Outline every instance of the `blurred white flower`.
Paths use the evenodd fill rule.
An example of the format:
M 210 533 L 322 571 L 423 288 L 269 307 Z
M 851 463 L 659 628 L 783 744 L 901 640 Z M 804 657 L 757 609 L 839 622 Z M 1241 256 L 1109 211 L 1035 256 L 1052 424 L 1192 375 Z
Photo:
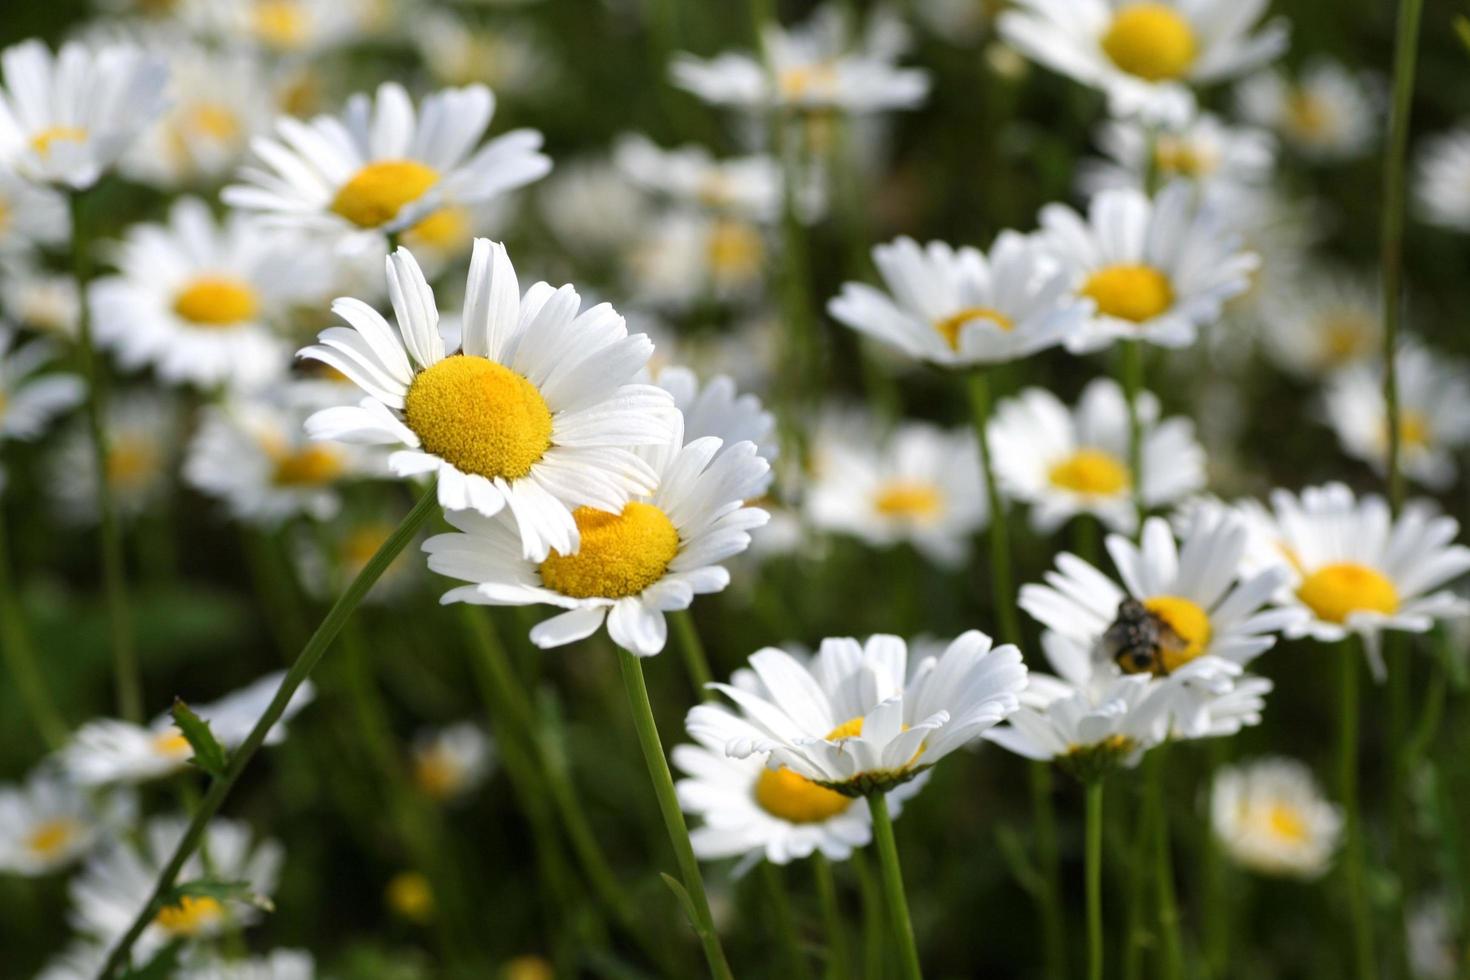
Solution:
M 1294 759 L 1267 757 L 1219 770 L 1212 786 L 1210 803 L 1212 830 L 1229 856 L 1243 867 L 1266 875 L 1315 879 L 1327 872 L 1341 839 L 1343 820 L 1340 809 L 1323 797 L 1309 768 Z
M 109 836 L 125 829 L 135 813 L 136 801 L 130 793 L 120 792 L 99 795 L 83 789 L 52 769 L 43 767 L 29 776 L 23 784 L 12 786 L 0 785 L 0 871 L 29 876 L 45 875 L 67 867 Z
M 64 197 L 51 188 L 38 185 L 0 167 L 0 257 L 28 257 L 34 248 L 55 246 L 65 242 L 69 235 L 69 215 Z
M 682 210 L 666 212 L 649 226 L 625 254 L 629 293 L 636 302 L 682 310 L 711 300 L 730 301 L 754 299 L 762 287 L 771 258 L 765 228 L 741 218 Z
M 1462 125 L 1454 130 L 1435 136 L 1426 142 L 1419 154 L 1415 175 L 1414 192 L 1418 210 L 1424 220 L 1449 229 L 1462 232 L 1470 231 L 1470 125 Z
M 1237 110 L 1248 122 L 1275 131 L 1287 144 L 1308 159 L 1321 162 L 1343 161 L 1365 155 L 1378 137 L 1382 114 L 1376 77 L 1353 72 L 1334 61 L 1319 57 L 1310 60 L 1294 81 L 1282 70 L 1265 70 L 1241 82 L 1236 91 Z
M 86 389 L 82 378 L 70 373 L 43 373 L 43 369 L 58 356 L 57 346 L 46 338 L 20 343 L 14 330 L 0 325 L 0 444 L 7 440 L 30 441 L 40 437 L 53 420 L 78 406 L 85 399 Z
M 770 221 L 779 213 L 781 202 L 781 177 L 778 163 L 767 155 L 757 155 L 716 160 L 704 147 L 690 145 L 667 151 L 640 134 L 625 134 L 615 142 L 613 159 L 617 168 L 630 183 L 653 195 L 660 195 L 680 204 L 733 214 L 755 221 Z
M 168 488 L 182 430 L 176 406 L 159 391 L 131 391 L 108 400 L 105 428 L 107 437 L 106 470 L 114 508 L 122 518 L 135 518 L 160 501 Z M 79 423 L 65 432 L 48 467 L 54 503 L 62 519 L 75 524 L 95 524 L 98 520 L 96 457 L 89 431 Z
M 1190 117 L 1186 124 L 1158 129 L 1134 120 L 1112 120 L 1100 125 L 1095 140 L 1107 159 L 1082 161 L 1079 185 L 1083 194 L 1089 197 L 1108 188 L 1125 187 L 1146 190 L 1151 180 L 1171 181 L 1178 179 L 1193 181 L 1207 198 L 1222 189 L 1238 193 L 1259 190 L 1272 179 L 1275 163 L 1275 142 L 1270 134 L 1258 129 L 1230 126 L 1214 114 L 1204 113 Z
M 1322 379 L 1348 368 L 1361 367 L 1378 355 L 1382 345 L 1382 298 L 1374 277 L 1318 270 L 1279 284 L 1264 293 L 1261 305 L 1264 328 L 1261 332 L 1262 348 L 1278 366 L 1303 379 Z
M 423 731 L 415 738 L 411 755 L 411 775 L 418 789 L 435 801 L 446 802 L 462 798 L 478 789 L 488 777 L 495 760 L 495 745 L 480 726 L 472 722 L 461 722 L 440 728 Z
M 416 15 L 411 34 L 422 59 L 439 84 L 451 86 L 483 84 L 498 92 L 533 94 L 536 89 L 547 90 L 558 83 L 552 63 L 552 55 L 533 33 L 516 24 L 499 22 L 492 26 L 474 23 L 446 10 L 430 9 Z

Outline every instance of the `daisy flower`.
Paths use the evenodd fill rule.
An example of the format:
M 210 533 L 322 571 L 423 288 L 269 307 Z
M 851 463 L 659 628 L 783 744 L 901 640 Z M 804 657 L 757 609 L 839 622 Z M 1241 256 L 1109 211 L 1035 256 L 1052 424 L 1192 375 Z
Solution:
M 1270 757 L 1220 769 L 1213 782 L 1210 803 L 1212 829 L 1227 854 L 1241 866 L 1265 875 L 1309 879 L 1320 878 L 1329 868 L 1342 836 L 1343 818 L 1339 808 L 1324 798 L 1307 766 L 1293 759 Z
M 762 47 L 769 60 L 769 68 L 758 54 L 731 51 L 706 61 L 688 54 L 677 55 L 670 69 L 673 83 L 711 104 L 753 110 L 777 107 L 809 111 L 834 110 L 851 113 L 865 113 L 914 108 L 923 102 L 929 91 L 929 75 L 922 70 L 897 68 L 896 61 L 908 46 L 907 30 L 891 14 L 871 16 L 866 34 L 855 47 L 849 40 L 851 32 L 847 17 L 834 3 L 821 8 L 803 25 L 789 29 L 770 23 L 762 29 Z
M 226 204 L 264 214 L 272 223 L 332 233 L 377 232 L 392 234 L 410 229 L 445 207 L 477 204 L 538 179 L 550 171 L 550 160 L 540 152 L 541 134 L 529 129 L 516 130 L 478 146 L 494 113 L 495 101 L 490 89 L 479 85 L 442 90 L 423 99 L 418 111 L 402 86 L 390 81 L 379 86 L 375 98 L 360 93 L 350 98 L 341 116 L 321 115 L 309 122 L 282 116 L 276 123 L 276 138 L 259 137 L 252 145 L 258 161 L 241 170 L 242 183 L 226 188 L 222 196 Z
M 1446 490 L 1455 482 L 1457 453 L 1470 439 L 1470 374 L 1463 363 L 1411 342 L 1401 346 L 1395 357 L 1400 395 L 1399 416 L 1400 465 L 1407 476 L 1434 490 Z M 1342 371 L 1330 382 L 1324 397 L 1325 416 L 1336 432 L 1345 452 L 1369 463 L 1381 474 L 1387 471 L 1389 423 L 1383 393 L 1382 365 L 1362 365 Z
M 1026 670 L 1015 646 L 993 647 L 990 637 L 972 629 L 953 640 L 940 655 L 924 657 L 910 667 L 907 645 L 900 637 L 876 634 L 863 643 L 851 638 L 826 638 L 809 665 L 774 647 L 756 652 L 748 661 L 765 690 L 753 691 L 726 684 L 713 685 L 736 705 L 738 713 L 714 704 L 692 709 L 687 726 L 692 736 L 716 738 L 733 759 L 765 755 L 767 769 L 788 772 L 849 797 L 885 793 L 923 773 L 945 756 L 975 740 L 1018 708 L 1018 695 L 1026 685 Z
M 1236 91 L 1237 112 L 1250 123 L 1275 131 L 1288 145 L 1308 159 L 1322 162 L 1343 161 L 1364 155 L 1377 138 L 1382 118 L 1377 80 L 1365 74 L 1353 72 L 1335 61 L 1319 57 L 1310 60 L 1294 81 L 1281 70 L 1264 70 L 1242 81 Z
M 165 61 L 126 44 L 90 47 L 79 42 L 68 42 L 55 55 L 39 40 L 29 40 L 0 51 L 0 164 L 32 181 L 83 190 L 93 185 L 119 158 L 138 135 L 162 111 L 168 71 Z
M 769 248 L 763 227 L 739 217 L 687 211 L 668 211 L 644 229 L 638 241 L 624 256 L 629 280 L 628 289 L 639 303 L 680 310 L 713 300 L 728 302 L 747 300 L 760 292 L 768 266 Z
M 54 419 L 79 405 L 85 397 L 85 385 L 81 378 L 71 374 L 52 373 L 40 374 L 41 369 L 56 358 L 57 348 L 49 340 L 41 339 L 20 344 L 13 330 L 0 325 L 0 444 L 6 440 L 31 441 L 39 437 Z
M 778 215 L 781 206 L 782 186 L 779 166 L 773 157 L 762 155 L 717 160 L 703 147 L 691 145 L 671 150 L 661 148 L 642 135 L 630 134 L 620 138 L 614 146 L 613 160 L 617 168 L 631 184 L 652 195 L 663 195 L 681 204 L 736 214 L 755 221 L 770 221 Z
M 1287 577 L 1278 567 L 1242 574 L 1248 541 L 1248 527 L 1234 515 L 1220 510 L 1200 511 L 1179 542 L 1161 517 L 1145 521 L 1139 545 L 1121 535 L 1109 535 L 1105 546 L 1123 581 L 1121 586 L 1094 567 L 1071 553 L 1062 553 L 1043 585 L 1027 584 L 1020 592 L 1019 606 L 1055 635 L 1046 652 L 1062 677 L 1081 688 L 1126 675 L 1144 674 L 1170 681 L 1176 700 L 1168 707 L 1172 726 L 1186 737 L 1198 737 L 1214 726 L 1209 717 L 1212 698 L 1229 692 L 1245 666 L 1276 643 L 1276 633 L 1297 627 L 1302 617 L 1294 610 L 1267 607 Z
M 165 382 L 203 387 L 254 387 L 279 377 L 289 363 L 289 345 L 271 329 L 296 304 L 319 300 L 329 285 L 330 266 L 321 255 L 296 236 L 263 229 L 259 222 L 236 212 L 217 222 L 204 200 L 183 197 L 172 206 L 167 223 L 137 225 L 127 231 L 114 260 L 120 273 L 95 281 L 90 293 L 99 344 L 110 347 L 124 368 L 152 367 Z
M 53 189 L 35 184 L 0 167 L 0 258 L 27 256 L 37 247 L 56 246 L 66 241 L 69 234 L 69 218 L 65 198 Z
M 1457 520 L 1439 515 L 1428 502 L 1413 502 L 1394 520 L 1384 499 L 1374 494 L 1358 498 L 1342 483 L 1304 489 L 1299 496 L 1281 489 L 1273 492 L 1271 520 L 1256 520 L 1249 563 L 1257 567 L 1285 568 L 1287 575 L 1275 598 L 1283 605 L 1305 615 L 1287 631 L 1289 636 L 1307 636 L 1322 642 L 1337 642 L 1355 633 L 1363 638 L 1371 666 L 1381 679 L 1384 671 L 1378 641 L 1383 630 L 1427 632 L 1436 621 L 1470 616 L 1470 603 L 1443 587 L 1470 569 L 1470 548 L 1453 543 L 1460 529 Z
M 183 771 L 194 753 L 190 745 L 167 712 L 146 726 L 113 719 L 100 719 L 83 725 L 59 754 L 60 765 L 71 779 L 84 786 L 142 782 Z M 239 746 L 260 719 L 279 688 L 285 672 L 277 672 L 265 676 L 209 705 L 189 705 L 196 715 L 208 723 L 218 743 L 228 751 Z M 286 724 L 314 698 L 314 687 L 308 680 L 293 696 L 280 720 L 271 729 L 264 744 L 276 745 L 286 737 Z
M 1135 188 L 1103 190 L 1092 199 L 1085 217 L 1064 204 L 1047 205 L 1040 214 L 1042 241 L 1066 273 L 1069 288 L 1095 304 L 1095 314 L 1067 345 L 1076 353 L 1101 349 L 1120 339 L 1140 340 L 1174 348 L 1192 345 L 1199 329 L 1219 319 L 1225 301 L 1248 290 L 1258 257 L 1241 249 L 1239 236 L 1228 228 L 1221 213 L 1198 199 L 1189 181 L 1174 181 L 1152 199 Z
M 650 491 L 611 511 L 583 505 L 574 514 L 582 545 L 575 553 L 556 548 L 542 560 L 525 557 L 513 521 L 465 511 L 445 515 L 460 532 L 436 536 L 424 544 L 432 571 L 472 583 L 449 591 L 441 601 L 496 605 L 550 604 L 567 610 L 532 629 L 531 640 L 541 648 L 561 646 L 588 637 L 606 621 L 610 638 L 621 647 L 643 657 L 658 654 L 665 646 L 667 627 L 664 613 L 689 608 L 695 595 L 716 593 L 729 586 L 729 573 L 719 564 L 749 547 L 749 531 L 766 523 L 767 512 L 744 504 L 756 496 L 770 466 L 748 441 L 725 447 L 718 438 L 706 437 L 685 444 L 679 427 L 666 444 L 642 450 L 655 477 Z
M 982 485 L 977 442 L 969 429 L 949 431 L 924 423 L 906 423 L 880 441 L 830 430 L 817 442 L 820 447 L 805 502 L 807 516 L 816 529 L 855 536 L 873 547 L 886 548 L 903 542 L 911 545 L 932 562 L 953 569 L 968 555 L 972 537 L 988 523 L 987 499 Z
M 629 244 L 646 236 L 647 223 L 651 217 L 649 200 L 608 160 L 584 158 L 558 165 L 556 172 L 537 190 L 536 199 L 540 211 L 560 247 L 584 262 L 609 262 L 620 256 Z
M 125 826 L 132 818 L 136 802 L 129 794 L 111 794 L 97 798 L 50 769 L 41 769 L 19 786 L 0 786 L 0 871 L 29 876 L 45 875 L 66 867 L 88 852 L 109 833 Z
M 453 86 L 484 84 L 496 91 L 533 95 L 538 89 L 545 90 L 556 84 L 552 57 L 535 35 L 513 24 L 497 21 L 494 27 L 475 23 L 445 10 L 431 9 L 426 11 L 415 11 L 412 38 L 423 62 L 439 84 Z
M 653 352 L 646 335 L 628 335 L 623 319 L 606 303 L 579 313 L 581 299 L 571 286 L 533 285 L 523 296 L 504 246 L 477 239 L 465 291 L 461 351 L 446 353 L 434 297 L 414 257 L 402 247 L 387 259 L 387 277 L 398 330 L 367 304 L 352 298 L 337 299 L 332 310 L 351 326 L 329 328 L 301 356 L 319 360 L 348 376 L 369 394 L 357 407 L 326 408 L 306 421 L 308 433 L 316 439 L 405 446 L 387 459 L 396 475 L 438 474 L 438 501 L 449 510 L 471 509 L 489 518 L 508 506 L 523 558 L 542 561 L 553 548 L 565 556 L 577 552 L 580 531 L 571 509 L 584 506 L 618 514 L 631 495 L 652 491 L 657 474 L 632 448 L 666 441 L 677 419 L 669 395 L 655 386 L 630 384 Z
M 1456 231 L 1470 231 L 1470 180 L 1470 125 L 1463 125 L 1451 131 L 1436 136 L 1427 141 L 1418 157 L 1415 176 L 1414 193 L 1419 212 L 1426 222 Z
M 1106 159 L 1083 162 L 1079 185 L 1087 198 L 1109 188 L 1126 187 L 1143 191 L 1153 179 L 1168 181 L 1181 179 L 1193 181 L 1208 196 L 1221 188 L 1239 191 L 1259 189 L 1271 180 L 1275 165 L 1275 140 L 1267 133 L 1258 129 L 1230 126 L 1210 112 L 1192 116 L 1184 125 L 1157 129 L 1136 120 L 1111 120 L 1098 128 L 1096 140 Z
M 1034 61 L 1108 94 L 1114 116 L 1142 115 L 1152 120 L 1181 119 L 1195 104 L 1190 89 L 1229 80 L 1272 60 L 1287 47 L 1287 29 L 1283 20 L 1258 26 L 1269 0 L 1019 0 L 998 21 L 1002 37 Z
M 276 56 L 300 57 L 344 46 L 363 36 L 369 23 L 374 0 L 191 0 L 183 14 L 195 30 L 233 46 L 255 48 Z
M 1268 328 L 1261 331 L 1264 351 L 1277 366 L 1303 379 L 1321 379 L 1349 367 L 1368 363 L 1382 348 L 1382 296 L 1374 278 L 1336 272 L 1318 272 L 1292 278 L 1265 292 L 1262 299 L 1262 318 Z
M 773 464 L 779 453 L 776 437 L 776 419 L 753 394 L 738 394 L 735 382 L 726 375 L 716 375 L 703 385 L 693 371 L 679 366 L 664 366 L 653 375 L 653 383 L 670 394 L 684 419 L 684 439 L 686 444 L 700 438 L 716 437 L 727 447 L 743 442 L 755 443 L 758 456 Z M 764 496 L 769 490 L 775 471 L 768 471 L 756 496 Z
M 77 333 L 80 305 L 75 278 L 69 274 L 57 274 L 49 271 L 33 258 L 10 255 L 0 262 L 0 312 L 18 324 L 38 332 L 73 339 Z
M 1178 417 L 1161 420 L 1158 399 L 1149 392 L 1139 393 L 1138 414 L 1141 430 L 1141 476 L 1131 473 L 1129 459 L 1130 430 L 1126 398 L 1118 383 L 1102 377 L 1088 384 L 1072 411 L 1047 389 L 1030 388 L 998 404 L 987 431 L 998 483 L 1006 497 L 1029 504 L 1032 524 L 1040 533 L 1051 534 L 1077 514 L 1091 514 L 1113 530 L 1131 534 L 1138 522 L 1133 489 L 1141 477 L 1140 497 L 1147 509 L 1167 507 L 1202 489 L 1206 482 L 1206 459 L 1189 419 Z
M 330 602 L 340 593 L 345 584 L 354 580 L 396 529 L 396 522 L 384 513 L 371 510 L 361 513 L 345 512 L 326 524 L 300 528 L 292 540 L 292 551 L 299 577 L 305 590 L 315 598 Z M 388 566 L 364 598 L 365 603 L 388 602 L 403 595 L 418 579 L 416 572 L 421 568 L 410 556 L 411 548 L 405 548 Z
M 108 400 L 106 421 L 108 485 L 116 511 L 124 518 L 137 518 L 166 495 L 180 435 L 180 422 L 175 405 L 155 392 L 136 391 Z M 52 494 L 60 515 L 70 523 L 90 525 L 98 521 L 96 457 L 87 427 L 79 423 L 65 432 L 50 466 Z
M 300 515 L 322 522 L 336 516 L 341 504 L 339 488 L 347 480 L 376 472 L 386 472 L 364 447 L 310 441 L 301 424 L 319 403 L 293 396 L 289 390 L 275 389 L 206 407 L 198 429 L 189 444 L 183 471 L 186 481 L 205 494 L 223 502 L 234 519 L 271 530 Z
M 697 857 L 709 861 L 740 857 L 735 874 L 742 874 L 762 858 L 780 866 L 819 852 L 831 860 L 844 860 L 871 840 L 871 813 L 853 798 L 819 785 L 785 767 L 772 769 L 757 755 L 734 759 L 725 753 L 728 742 L 745 734 L 744 720 L 720 707 L 696 706 L 686 720 L 695 743 L 674 747 L 670 761 L 687 776 L 675 785 L 683 811 L 701 818 L 702 824 L 689 833 Z M 731 684 L 755 698 L 774 702 L 781 694 L 768 688 L 757 671 L 743 668 L 732 675 Z M 924 774 L 885 793 L 890 813 L 897 817 L 904 802 L 916 795 L 928 778 Z
M 473 722 L 461 722 L 441 728 L 423 731 L 415 738 L 411 755 L 411 773 L 414 783 L 420 791 L 435 801 L 444 802 L 460 799 L 478 789 L 488 777 L 495 760 L 494 744 L 481 727 Z
M 1072 295 L 1069 275 L 1058 269 L 1036 240 L 1008 230 L 997 238 L 988 255 L 972 247 L 956 248 L 938 241 L 922 246 L 907 236 L 874 248 L 872 256 L 888 291 L 850 281 L 828 305 L 829 315 L 848 326 L 927 363 L 955 367 L 1015 360 L 1072 339 L 1088 317 L 1088 304 Z
M 93 857 L 68 887 L 72 906 L 69 918 L 74 928 L 104 945 L 121 937 L 148 900 L 164 865 L 184 835 L 188 821 L 183 816 L 151 818 L 143 827 L 139 844 L 121 837 Z M 177 880 L 187 882 L 208 877 L 214 880 L 245 883 L 252 895 L 268 897 L 275 887 L 283 856 L 282 846 L 272 840 L 256 840 L 247 824 L 219 817 L 208 824 L 201 847 L 184 866 Z M 259 909 L 248 903 L 226 904 L 215 897 L 190 895 L 162 909 L 137 940 L 132 952 L 136 961 L 144 963 L 167 944 L 217 937 L 225 931 L 254 924 L 262 916 Z

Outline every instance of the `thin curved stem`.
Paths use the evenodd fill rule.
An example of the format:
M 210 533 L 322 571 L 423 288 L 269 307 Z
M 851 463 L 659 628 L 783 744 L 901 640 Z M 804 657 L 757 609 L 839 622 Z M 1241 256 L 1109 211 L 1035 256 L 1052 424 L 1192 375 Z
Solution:
M 1134 340 L 1121 341 L 1121 365 L 1120 370 L 1127 408 L 1129 431 L 1128 466 L 1135 507 L 1138 517 L 1140 534 L 1142 523 L 1146 515 L 1147 507 L 1143 494 L 1144 479 L 1143 466 L 1143 433 L 1139 402 L 1144 386 L 1144 370 L 1142 342 Z
M 110 979 L 127 961 L 132 946 L 156 914 L 161 902 L 173 887 L 184 864 L 198 846 L 210 820 L 217 813 L 277 721 L 281 718 L 293 695 L 307 679 L 370 588 L 437 509 L 437 486 L 431 482 L 415 505 L 334 604 L 292 664 L 273 699 L 239 748 L 232 755 L 224 775 L 212 782 L 171 857 L 162 870 L 149 898 L 113 949 L 98 974 L 98 980 Z
M 79 303 L 78 322 L 78 340 L 83 372 L 88 388 L 86 410 L 97 480 L 100 536 L 100 559 L 109 614 L 116 694 L 120 716 L 137 723 L 143 719 L 143 693 L 128 598 L 121 532 L 117 518 L 108 465 L 109 451 L 106 427 L 106 388 L 94 347 L 88 289 L 91 276 L 90 247 L 84 213 L 85 192 L 75 191 L 69 195 L 73 268 Z
M 696 920 L 694 924 L 702 944 L 711 975 L 716 980 L 734 980 L 714 925 L 701 873 L 695 857 L 682 811 L 679 806 L 673 780 L 657 729 L 643 674 L 641 657 L 618 647 L 619 663 L 640 745 L 670 842 L 674 850 L 685 888 Z
M 878 849 L 881 873 L 893 934 L 897 944 L 902 973 L 906 980 L 921 980 L 922 972 L 904 888 L 894 832 L 885 797 L 882 793 L 875 793 L 866 797 L 872 817 L 874 838 Z
M 708 685 L 714 682 L 705 647 L 699 635 L 690 611 L 685 609 L 670 613 L 681 652 L 696 694 L 703 700 L 711 700 L 715 695 Z
M 38 731 L 50 749 L 57 749 L 67 740 L 69 730 L 50 693 L 36 658 L 35 649 L 25 624 L 23 611 L 12 579 L 11 562 L 8 545 L 8 528 L 0 512 L 0 648 L 17 688 Z
M 1003 642 L 1020 643 L 1020 626 L 1013 580 L 1011 549 L 1003 499 L 999 491 L 986 435 L 992 408 L 992 398 L 988 377 L 984 369 L 975 369 L 968 374 L 968 393 L 990 513 L 990 522 L 987 534 L 990 544 L 993 600 Z
M 1100 980 L 1103 976 L 1103 940 L 1101 894 L 1103 783 L 1102 779 L 1095 779 L 1086 785 L 1085 872 L 1088 948 L 1088 980 Z
M 1179 980 L 1183 975 L 1183 947 L 1180 931 L 1178 903 L 1175 890 L 1170 831 L 1166 803 L 1165 778 L 1167 770 L 1168 744 L 1164 742 L 1147 755 L 1145 766 L 1146 789 L 1152 820 L 1155 899 L 1161 951 L 1160 976 L 1168 980 Z

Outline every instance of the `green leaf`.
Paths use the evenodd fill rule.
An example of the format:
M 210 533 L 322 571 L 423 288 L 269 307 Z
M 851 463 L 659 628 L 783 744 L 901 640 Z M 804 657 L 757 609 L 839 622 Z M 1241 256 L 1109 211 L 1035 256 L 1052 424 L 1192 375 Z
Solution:
M 696 911 L 691 898 L 681 882 L 667 873 L 660 872 L 660 876 L 677 898 L 691 926 L 697 934 L 702 932 Z
M 192 761 L 197 767 L 216 778 L 223 777 L 228 765 L 228 756 L 211 731 L 208 723 L 192 711 L 182 699 L 176 697 L 171 711 L 175 723 L 194 751 Z

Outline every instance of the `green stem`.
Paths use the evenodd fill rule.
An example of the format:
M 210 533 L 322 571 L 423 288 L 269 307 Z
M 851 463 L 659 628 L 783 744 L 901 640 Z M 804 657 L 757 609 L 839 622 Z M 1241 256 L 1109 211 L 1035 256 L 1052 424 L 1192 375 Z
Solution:
M 1103 939 L 1101 893 L 1103 790 L 1103 779 L 1093 779 L 1086 787 L 1085 872 L 1088 948 L 1088 980 L 1101 980 L 1103 973 Z
M 126 721 L 141 722 L 144 714 L 142 685 L 127 594 L 121 531 L 117 518 L 108 465 L 109 452 L 106 425 L 106 386 L 98 361 L 93 340 L 88 286 L 91 278 L 90 251 L 84 212 L 85 192 L 75 191 L 69 195 L 71 220 L 73 269 L 79 301 L 78 338 L 82 366 L 89 393 L 86 405 L 97 482 L 100 523 L 100 557 L 109 614 L 116 694 L 119 712 Z
M 1340 670 L 1338 764 L 1339 793 L 1345 816 L 1346 843 L 1343 861 L 1343 876 L 1349 913 L 1349 928 L 1354 961 L 1354 975 L 1361 980 L 1370 980 L 1377 976 L 1372 919 L 1368 904 L 1366 889 L 1365 849 L 1358 792 L 1359 744 L 1359 691 L 1360 655 L 1356 645 L 1348 639 L 1340 644 L 1337 652 Z
M 693 620 L 692 613 L 686 609 L 672 612 L 669 616 L 673 623 L 682 656 L 697 696 L 706 701 L 715 697 L 715 692 L 708 687 L 713 681 L 713 676 L 710 668 L 706 651 Z
M 1219 978 L 1225 976 L 1229 952 L 1232 909 L 1227 887 L 1226 868 L 1218 839 L 1207 826 L 1202 832 L 1204 899 L 1203 907 L 1209 911 L 1203 917 L 1205 955 L 1209 976 Z M 1200 779 L 1203 785 L 1213 787 L 1216 774 L 1226 760 L 1227 741 L 1221 737 L 1207 740 L 1205 771 Z
M 852 975 L 848 955 L 846 934 L 831 863 L 821 851 L 815 851 L 811 858 L 813 876 L 823 919 L 827 950 L 827 966 L 825 974 L 827 980 L 847 980 Z
M 156 913 L 161 901 L 173 886 L 181 869 L 198 845 L 210 820 L 219 810 L 276 722 L 280 719 L 295 692 L 304 683 L 370 588 L 437 509 L 437 487 L 431 482 L 413 508 L 337 600 L 287 672 L 272 701 L 239 748 L 232 755 L 224 775 L 214 780 L 168 862 L 161 872 L 153 890 L 132 923 L 115 946 L 97 977 L 101 980 L 111 977 L 128 961 L 131 948 Z
M 658 732 L 644 678 L 641 658 L 619 646 L 618 651 L 619 663 L 640 745 L 670 842 L 674 850 L 685 889 L 692 904 L 696 930 L 702 943 L 711 976 L 718 980 L 734 980 L 713 922 L 703 881 Z
M 1142 446 L 1143 442 L 1142 423 L 1139 403 L 1144 385 L 1143 347 L 1141 342 L 1133 340 L 1121 341 L 1121 365 L 1120 370 L 1127 408 L 1129 431 L 1128 464 L 1135 506 L 1138 516 L 1140 534 L 1142 522 L 1148 511 L 1143 495 L 1144 478 Z
M 1041 908 L 1041 919 L 1045 975 L 1052 978 L 1063 978 L 1067 972 L 1067 947 L 1065 923 L 1060 900 L 1060 864 L 1058 854 L 1055 805 L 1053 795 L 1053 771 L 1049 763 L 1033 761 L 1028 764 L 1028 780 L 1030 788 L 1038 873 L 1038 902 Z
M 861 930 L 864 942 L 863 975 L 868 980 L 880 980 L 885 975 L 884 958 L 887 947 L 884 942 L 885 929 L 884 925 L 885 917 L 877 885 L 865 854 L 861 851 L 853 851 L 849 861 L 857 877 L 862 902 L 863 924 Z
M 1143 951 L 1150 941 L 1144 912 L 1148 874 L 1147 850 L 1153 836 L 1152 825 L 1154 814 L 1145 797 L 1138 809 L 1140 815 L 1133 837 L 1127 871 L 1126 941 L 1122 974 L 1123 980 L 1138 980 L 1142 973 Z
M 992 399 L 988 376 L 984 369 L 975 369 L 968 374 L 968 389 L 973 421 L 990 513 L 988 534 L 991 550 L 991 574 L 994 605 L 1002 641 L 1008 643 L 1020 643 L 1021 634 L 1013 580 L 1011 551 L 1004 503 L 998 488 L 986 434 L 992 409 Z
M 1183 974 L 1183 954 L 1171 851 L 1171 837 L 1167 812 L 1165 781 L 1167 770 L 1168 746 L 1165 742 L 1146 756 L 1146 787 L 1151 818 L 1155 894 L 1161 953 L 1160 976 L 1166 980 L 1178 980 Z
M 907 902 L 894 832 L 885 797 L 882 793 L 873 793 L 866 798 L 872 818 L 874 838 L 877 845 L 884 891 L 894 937 L 897 943 L 903 976 L 908 980 L 920 980 L 922 972 Z
M 1402 308 L 1405 207 L 1405 179 L 1418 47 L 1423 0 L 1400 0 L 1397 26 L 1389 138 L 1385 158 L 1381 247 L 1384 334 L 1383 338 L 1384 390 L 1388 421 L 1388 487 L 1391 506 L 1396 514 L 1402 504 L 1404 491 L 1400 461 L 1401 449 L 1400 410 L 1395 355 Z
M 782 975 L 793 980 L 806 980 L 809 976 L 796 929 L 795 919 L 780 868 L 768 861 L 761 861 L 761 875 L 766 894 L 767 912 L 777 936 L 784 962 Z
M 25 624 L 24 613 L 13 581 L 8 543 L 8 526 L 0 512 L 0 643 L 8 669 L 36 727 L 49 749 L 57 749 L 68 739 L 69 729 L 51 696 L 36 658 L 36 653 Z

